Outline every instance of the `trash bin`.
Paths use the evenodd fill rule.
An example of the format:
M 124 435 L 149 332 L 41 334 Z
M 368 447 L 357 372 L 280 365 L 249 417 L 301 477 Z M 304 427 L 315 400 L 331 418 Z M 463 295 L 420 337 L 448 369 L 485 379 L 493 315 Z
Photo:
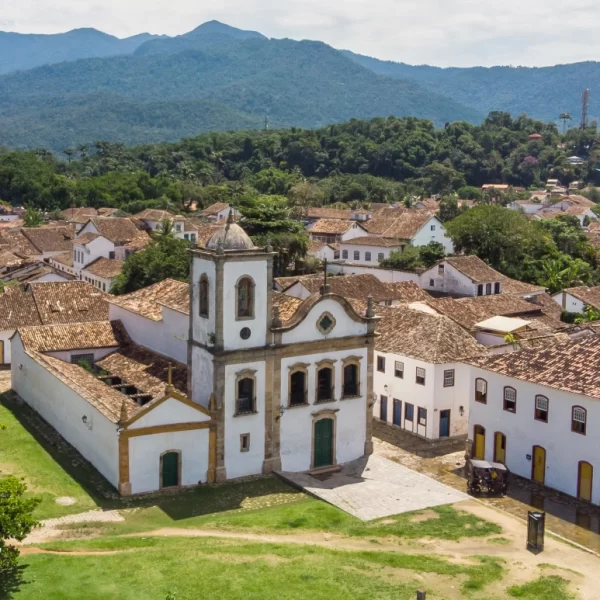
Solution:
M 533 553 L 538 554 L 543 551 L 544 547 L 545 517 L 545 513 L 538 511 L 528 511 L 527 549 Z

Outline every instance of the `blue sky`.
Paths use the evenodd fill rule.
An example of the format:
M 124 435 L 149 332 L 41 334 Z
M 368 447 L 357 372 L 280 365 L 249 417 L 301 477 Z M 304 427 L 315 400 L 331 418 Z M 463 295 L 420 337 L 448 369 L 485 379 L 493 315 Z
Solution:
M 93 27 L 123 37 L 146 31 L 171 35 L 182 34 L 207 20 L 216 19 L 241 28 L 257 30 L 270 37 L 321 40 L 333 46 L 388 60 L 444 66 L 462 66 L 506 64 L 532 66 L 542 66 L 600 58 L 600 39 L 595 30 L 600 17 L 600 2 L 576 3 L 572 0 L 505 0 L 498 2 L 486 0 L 326 0 L 226 0 L 210 3 L 193 0 L 19 0 L 3 3 L 0 19 L 0 30 L 28 33 L 57 33 L 80 27 Z

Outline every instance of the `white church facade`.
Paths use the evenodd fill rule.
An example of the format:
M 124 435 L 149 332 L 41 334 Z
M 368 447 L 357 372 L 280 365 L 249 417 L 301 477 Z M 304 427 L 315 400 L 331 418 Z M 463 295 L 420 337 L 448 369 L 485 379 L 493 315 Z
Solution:
M 274 252 L 256 247 L 239 226 L 231 222 L 213 235 L 206 248 L 192 250 L 190 285 L 169 281 L 111 300 L 110 321 L 68 326 L 50 326 L 18 329 L 13 339 L 12 377 L 14 390 L 125 495 L 273 472 L 329 469 L 372 452 L 371 425 L 375 323 L 372 301 L 364 314 L 358 314 L 347 300 L 330 292 L 326 283 L 318 296 L 280 306 L 275 305 L 272 270 Z

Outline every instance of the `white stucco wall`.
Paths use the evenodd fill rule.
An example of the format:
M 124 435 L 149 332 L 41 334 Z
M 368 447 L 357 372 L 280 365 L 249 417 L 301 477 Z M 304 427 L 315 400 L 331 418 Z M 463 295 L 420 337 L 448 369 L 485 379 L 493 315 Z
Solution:
M 225 410 L 224 425 L 224 440 L 225 466 L 228 479 L 261 473 L 264 459 L 265 443 L 265 361 L 259 361 L 242 364 L 244 365 L 234 364 L 226 366 L 225 373 L 224 406 Z M 256 413 L 251 414 L 235 415 L 237 390 L 236 381 L 237 373 L 247 369 L 253 371 L 256 379 L 255 392 L 256 403 L 255 407 Z M 250 434 L 250 449 L 245 452 L 240 452 L 240 438 L 241 434 Z
M 361 226 L 355 222 L 348 230 L 339 236 L 340 241 L 350 240 L 359 237 L 364 237 L 370 234 Z
M 73 356 L 85 354 L 94 354 L 94 361 L 98 361 L 119 348 L 117 347 L 112 348 L 101 348 L 97 349 L 91 348 L 70 350 L 68 351 L 48 352 L 47 355 L 70 363 Z
M 436 217 L 432 217 L 415 235 L 411 241 L 412 245 L 417 247 L 426 245 L 433 241 L 441 243 L 444 247 L 446 254 L 454 254 L 454 246 L 452 240 L 447 234 L 445 228 L 440 220 Z
M 84 267 L 101 257 L 110 258 L 110 253 L 115 251 L 115 244 L 102 236 L 88 243 L 87 245 L 83 246 L 75 241 L 73 245 L 74 269 L 78 274 Z M 78 235 L 89 232 L 92 233 L 97 233 L 96 228 L 89 222 L 84 229 Z M 82 257 L 76 252 L 82 253 Z M 79 260 L 83 257 L 83 261 Z
M 494 434 L 501 431 L 506 437 L 506 464 L 511 471 L 525 478 L 532 478 L 532 460 L 526 457 L 533 456 L 533 446 L 538 445 L 546 449 L 546 468 L 545 485 L 572 495 L 577 494 L 578 461 L 588 461 L 594 469 L 592 500 L 597 505 L 600 501 L 600 451 L 596 433 L 600 426 L 600 400 L 522 381 L 473 367 L 470 378 L 470 394 L 469 438 L 473 439 L 474 425 L 480 425 L 486 428 L 485 445 L 486 460 L 494 460 Z M 587 409 L 587 436 L 571 432 L 571 412 L 574 404 Z M 549 398 L 548 424 L 534 419 L 535 397 L 539 394 Z M 517 389 L 517 413 L 503 411 L 503 392 L 505 385 Z M 476 376 L 485 379 L 488 384 L 487 405 L 474 401 L 474 384 Z
M 556 294 L 551 297 L 565 310 L 569 312 L 582 314 L 586 305 L 584 302 L 576 298 L 570 294 L 564 291 Z
M 12 387 L 16 393 L 51 425 L 92 464 L 113 486 L 118 487 L 118 446 L 117 425 L 109 420 L 68 386 L 24 353 L 20 339 L 17 335 L 12 342 Z M 81 421 L 86 415 L 90 429 Z
M 121 320 L 133 341 L 154 351 L 183 363 L 187 365 L 187 343 L 189 328 L 189 316 L 162 306 L 163 317 L 162 321 L 154 321 L 113 304 L 109 304 L 109 320 Z
M 0 364 L 11 364 L 11 344 L 10 339 L 15 332 L 14 328 L 13 330 L 8 330 L 0 331 L 0 341 L 3 342 L 4 354 L 3 361 L 1 356 L 0 358 Z
M 366 437 L 366 418 L 367 348 L 361 347 L 347 351 L 327 352 L 303 356 L 297 356 L 283 359 L 281 363 L 281 401 L 284 406 L 288 406 L 289 366 L 299 362 L 309 364 L 307 388 L 309 405 L 294 407 L 286 409 L 280 420 L 281 434 L 281 448 L 282 470 L 295 472 L 307 470 L 312 467 L 311 463 L 313 440 L 313 419 L 321 410 L 337 410 L 334 417 L 335 425 L 335 437 L 336 463 L 341 464 L 355 459 L 364 455 L 364 445 Z M 325 358 L 336 361 L 334 367 L 334 392 L 335 402 L 316 403 L 316 363 Z M 360 397 L 341 400 L 343 369 L 342 359 L 349 356 L 360 356 Z
M 209 429 L 201 429 L 187 431 L 164 433 L 129 438 L 130 480 L 132 494 L 158 490 L 160 486 L 160 455 L 170 450 L 176 450 L 181 452 L 181 485 L 193 485 L 207 481 L 209 437 Z
M 412 281 L 420 285 L 420 279 L 419 274 L 412 272 L 406 271 L 382 269 L 375 265 L 371 266 L 350 264 L 344 264 L 342 260 L 341 262 L 328 263 L 327 268 L 329 273 L 337 275 L 366 274 L 371 274 L 377 277 L 380 281 L 388 283 Z
M 109 293 L 112 286 L 112 282 L 114 281 L 114 278 L 105 278 L 94 275 L 85 269 L 81 271 L 81 279 L 90 283 L 95 287 L 104 292 Z
M 349 262 L 363 264 L 367 266 L 377 266 L 380 260 L 388 258 L 391 252 L 394 251 L 401 250 L 402 246 L 400 245 L 392 248 L 376 246 L 353 245 L 350 243 L 342 243 L 340 245 L 340 260 L 346 260 Z M 371 260 L 367 262 L 366 257 L 367 252 L 371 252 Z M 348 257 L 344 259 L 344 251 L 348 251 Z M 355 252 L 359 252 L 359 258 L 355 258 Z M 379 257 L 380 253 L 383 257 Z

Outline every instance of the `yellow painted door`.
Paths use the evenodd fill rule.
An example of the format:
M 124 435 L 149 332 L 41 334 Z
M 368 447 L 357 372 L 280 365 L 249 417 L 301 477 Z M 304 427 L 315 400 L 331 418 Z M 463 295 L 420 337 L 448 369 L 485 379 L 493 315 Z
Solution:
M 499 462 L 505 464 L 506 456 L 506 446 L 505 437 L 502 433 L 498 432 L 495 435 L 495 462 Z
M 485 456 L 485 434 L 484 429 L 476 428 L 475 433 L 474 456 L 475 459 L 484 460 Z
M 593 470 L 592 465 L 586 462 L 579 462 L 579 471 L 578 480 L 579 482 L 578 497 L 591 502 L 592 496 L 592 482 Z
M 545 472 L 546 452 L 544 448 L 537 446 L 535 446 L 533 450 L 533 479 L 537 482 L 543 484 L 545 480 Z

